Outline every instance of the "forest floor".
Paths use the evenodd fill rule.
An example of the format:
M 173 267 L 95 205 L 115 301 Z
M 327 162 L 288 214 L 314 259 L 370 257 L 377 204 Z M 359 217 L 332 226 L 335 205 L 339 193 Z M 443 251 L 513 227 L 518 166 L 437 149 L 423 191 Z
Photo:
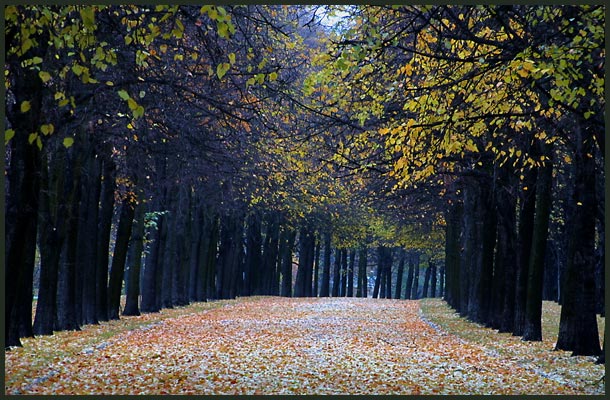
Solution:
M 24 347 L 5 352 L 5 394 L 538 394 L 605 394 L 604 365 L 595 365 L 593 357 L 572 357 L 566 352 L 552 351 L 557 332 L 558 305 L 544 302 L 544 342 L 531 343 L 467 322 L 452 311 L 439 298 L 416 301 L 346 298 L 305 298 L 254 297 L 202 303 L 85 327 L 79 332 L 58 332 L 53 336 L 23 339 Z M 600 319 L 600 333 L 605 321 Z

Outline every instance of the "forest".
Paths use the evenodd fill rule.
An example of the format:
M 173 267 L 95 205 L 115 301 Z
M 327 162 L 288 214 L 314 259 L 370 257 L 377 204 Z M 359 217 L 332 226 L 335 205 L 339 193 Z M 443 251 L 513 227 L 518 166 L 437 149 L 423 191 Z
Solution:
M 5 35 L 5 160 L 5 349 L 19 347 L 23 338 L 79 330 L 86 325 L 203 302 L 251 296 L 308 297 L 361 297 L 411 300 L 437 296 L 467 319 L 528 341 L 541 341 L 543 300 L 561 304 L 557 349 L 605 360 L 596 316 L 605 317 L 605 5 L 485 5 L 315 6 L 253 5 L 207 5 L 24 5 L 4 7 Z

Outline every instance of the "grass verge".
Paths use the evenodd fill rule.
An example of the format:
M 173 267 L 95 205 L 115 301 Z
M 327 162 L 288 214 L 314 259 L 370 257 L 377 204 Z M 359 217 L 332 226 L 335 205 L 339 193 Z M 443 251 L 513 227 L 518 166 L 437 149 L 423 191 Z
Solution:
M 438 326 L 442 330 L 458 337 L 462 340 L 481 346 L 489 354 L 500 356 L 542 375 L 578 390 L 585 394 L 605 394 L 604 382 L 601 378 L 605 375 L 605 365 L 595 365 L 596 357 L 572 356 L 570 352 L 562 351 L 555 351 L 554 347 L 557 340 L 561 307 L 556 303 L 547 301 L 543 302 L 542 319 L 542 330 L 543 340 L 539 342 L 526 342 L 508 333 L 500 333 L 496 330 L 469 321 L 462 317 L 440 299 L 421 299 L 420 304 L 422 316 L 429 321 Z M 598 317 L 598 326 L 601 342 L 605 326 L 605 318 Z

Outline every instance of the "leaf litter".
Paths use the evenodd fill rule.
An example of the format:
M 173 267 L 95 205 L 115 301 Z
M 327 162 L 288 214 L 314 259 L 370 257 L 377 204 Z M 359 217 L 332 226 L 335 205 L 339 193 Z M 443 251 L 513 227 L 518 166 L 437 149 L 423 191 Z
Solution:
M 24 340 L 24 346 L 5 353 L 5 393 L 11 394 L 356 394 L 604 394 L 603 384 L 591 385 L 593 377 L 604 368 L 589 361 L 575 362 L 564 352 L 539 351 L 553 354 L 559 373 L 544 362 L 548 359 L 530 349 L 537 347 L 518 341 L 505 350 L 503 344 L 488 338 L 489 331 L 497 338 L 501 334 L 456 318 L 440 300 L 421 301 L 425 315 L 422 319 L 419 301 L 347 298 L 303 298 L 253 297 L 223 302 L 220 307 L 194 305 L 177 310 L 168 310 L 162 319 L 151 314 L 85 328 L 79 332 L 62 332 L 52 336 Z M 578 372 L 562 373 L 566 369 L 585 369 L 587 373 Z M 117 329 L 118 324 L 132 324 L 130 329 Z M 109 325 L 116 330 L 107 333 Z

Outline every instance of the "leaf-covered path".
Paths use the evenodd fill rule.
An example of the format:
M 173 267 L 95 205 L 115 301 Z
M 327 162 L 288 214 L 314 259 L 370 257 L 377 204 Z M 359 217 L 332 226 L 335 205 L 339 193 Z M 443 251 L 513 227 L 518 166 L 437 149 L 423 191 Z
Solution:
M 332 298 L 308 299 L 266 298 L 251 298 L 228 303 L 220 307 L 164 320 L 113 336 L 101 345 L 83 348 L 69 357 L 56 359 L 35 377 L 25 377 L 18 386 L 7 387 L 7 393 L 82 394 L 414 394 L 470 394 L 527 393 L 531 394 L 582 393 L 521 366 L 514 360 L 493 353 L 432 326 L 421 318 L 417 301 Z M 8 378 L 19 362 L 9 351 L 5 368 Z

